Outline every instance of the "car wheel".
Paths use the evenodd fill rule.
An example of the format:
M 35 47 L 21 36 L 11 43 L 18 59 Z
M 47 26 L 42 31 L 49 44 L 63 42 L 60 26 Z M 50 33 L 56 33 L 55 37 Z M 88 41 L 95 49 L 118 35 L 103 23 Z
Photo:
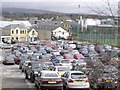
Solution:
M 65 90 L 69 90 L 69 89 L 66 84 L 65 89 Z
M 25 79 L 28 79 L 28 75 L 29 74 L 25 73 Z
M 37 87 L 37 84 L 35 82 L 35 87 Z

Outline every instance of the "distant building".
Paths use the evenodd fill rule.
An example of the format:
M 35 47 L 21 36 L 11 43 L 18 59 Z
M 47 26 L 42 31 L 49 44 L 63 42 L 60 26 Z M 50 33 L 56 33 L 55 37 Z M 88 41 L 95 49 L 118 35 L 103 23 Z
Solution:
M 37 41 L 38 39 L 38 32 L 34 29 L 30 29 L 29 31 L 28 29 L 29 41 L 30 42 Z
M 12 25 L 11 26 L 11 36 L 12 40 L 20 41 L 25 42 L 29 41 L 28 40 L 28 29 L 25 25 L 21 24 L 14 24 Z
M 0 26 L 2 34 L 1 35 L 1 41 L 7 40 L 5 41 L 9 40 L 14 39 L 12 40 L 24 41 L 28 41 L 28 28 L 29 30 L 32 25 L 28 22 L 30 21 L 0 21 Z
M 56 28 L 56 29 L 52 31 L 53 36 L 58 37 L 56 38 L 61 38 L 59 37 L 67 39 L 69 36 L 69 32 L 68 32 L 62 28 L 60 27 Z

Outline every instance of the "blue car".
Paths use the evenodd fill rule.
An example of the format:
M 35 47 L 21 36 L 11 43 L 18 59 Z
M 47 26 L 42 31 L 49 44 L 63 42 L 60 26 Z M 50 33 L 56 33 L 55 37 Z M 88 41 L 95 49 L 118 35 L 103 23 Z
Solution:
M 88 54 L 88 49 L 86 48 L 81 48 L 83 49 L 79 49 L 79 53 L 84 54 L 82 55 Z

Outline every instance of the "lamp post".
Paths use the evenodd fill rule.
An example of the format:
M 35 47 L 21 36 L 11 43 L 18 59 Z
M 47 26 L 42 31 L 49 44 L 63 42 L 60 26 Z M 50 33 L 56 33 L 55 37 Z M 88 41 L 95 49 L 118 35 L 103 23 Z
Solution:
M 79 34 L 80 26 L 80 14 L 79 16 L 80 5 L 78 5 L 78 35 L 77 33 L 78 36 L 77 36 L 79 39 Z

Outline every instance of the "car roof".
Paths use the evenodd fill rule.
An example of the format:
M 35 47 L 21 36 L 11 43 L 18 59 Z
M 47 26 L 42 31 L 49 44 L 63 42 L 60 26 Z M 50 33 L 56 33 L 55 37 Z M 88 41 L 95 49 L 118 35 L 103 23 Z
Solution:
M 55 71 L 43 70 L 40 72 L 45 73 L 56 73 L 57 75 L 57 72 Z
M 83 73 L 85 72 L 79 71 L 70 71 L 70 73 Z
M 57 68 L 58 67 L 67 67 L 68 69 L 68 66 L 53 66 Z

